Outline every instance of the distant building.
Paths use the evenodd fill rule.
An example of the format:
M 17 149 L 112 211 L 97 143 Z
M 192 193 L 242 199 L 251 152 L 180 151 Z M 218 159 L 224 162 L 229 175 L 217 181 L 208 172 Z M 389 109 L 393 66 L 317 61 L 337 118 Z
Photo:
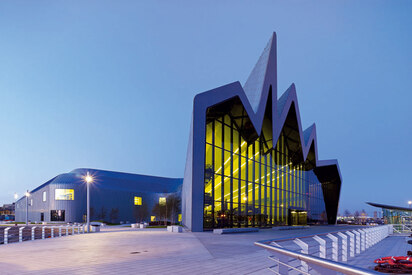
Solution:
M 15 210 L 15 204 L 13 203 L 11 204 L 5 204 L 1 207 L 0 208 L 0 219 L 1 221 L 6 220 L 14 220 Z
M 387 224 L 405 224 L 412 225 L 412 208 L 401 207 L 397 206 L 386 205 L 382 204 L 367 202 L 369 205 L 383 209 L 382 210 L 384 223 Z
M 67 173 L 58 175 L 30 192 L 28 200 L 28 220 L 40 222 L 84 222 L 86 217 L 86 185 L 84 178 L 87 173 L 93 175 L 94 180 L 90 185 L 91 220 L 102 220 L 115 223 L 122 222 L 147 221 L 160 220 L 162 217 L 152 211 L 155 205 L 159 203 L 166 203 L 168 196 L 175 195 L 180 198 L 182 179 L 176 178 L 168 178 L 125 173 L 92 169 L 77 169 Z M 16 202 L 16 221 L 23 222 L 26 218 L 26 196 Z M 179 213 L 175 213 L 173 218 L 177 221 Z

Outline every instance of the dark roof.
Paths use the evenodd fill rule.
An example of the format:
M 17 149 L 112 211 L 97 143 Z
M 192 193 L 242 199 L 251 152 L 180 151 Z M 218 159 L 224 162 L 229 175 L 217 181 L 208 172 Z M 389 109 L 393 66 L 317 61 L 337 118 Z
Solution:
M 170 193 L 179 191 L 183 182 L 183 178 L 170 178 L 144 175 L 102 170 L 86 168 L 79 168 L 67 173 L 61 174 L 54 177 L 31 191 L 29 193 L 33 193 L 50 184 L 56 183 L 57 184 L 70 184 L 77 183 L 79 184 L 84 183 L 83 177 L 89 172 L 95 179 L 95 184 L 101 184 L 100 188 L 119 190 L 131 190 L 135 191 L 138 190 L 144 192 Z M 24 196 L 18 200 L 19 202 Z
M 375 207 L 388 209 L 395 210 L 399 210 L 403 211 L 412 212 L 412 208 L 403 207 L 387 205 L 375 203 L 369 202 L 366 203 L 368 204 Z

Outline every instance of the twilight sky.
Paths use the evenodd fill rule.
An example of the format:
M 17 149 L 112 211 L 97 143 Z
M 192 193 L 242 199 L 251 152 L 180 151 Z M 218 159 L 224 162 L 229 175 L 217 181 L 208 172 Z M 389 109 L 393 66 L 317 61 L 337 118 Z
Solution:
M 269 1 L 145 1 L 25 1 L 0 1 L 0 204 L 12 202 L 14 192 L 22 195 L 25 190 L 34 188 L 58 174 L 82 167 L 173 177 L 183 177 L 193 98 L 195 94 L 235 81 L 244 83 L 274 30 L 278 34 L 278 97 L 292 84 L 296 83 L 303 128 L 316 121 L 320 159 L 338 158 L 343 177 L 340 212 L 365 209 L 371 214 L 375 209 L 366 205 L 366 201 L 406 206 L 408 200 L 412 200 L 412 150 L 411 146 L 412 136 L 412 1 Z

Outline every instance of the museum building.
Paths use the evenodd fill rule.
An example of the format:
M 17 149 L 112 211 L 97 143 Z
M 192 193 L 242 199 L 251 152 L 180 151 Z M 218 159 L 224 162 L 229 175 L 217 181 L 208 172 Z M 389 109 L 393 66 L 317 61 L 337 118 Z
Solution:
M 215 228 L 236 227 L 267 227 L 280 225 L 335 224 L 342 180 L 337 160 L 318 160 L 316 130 L 315 123 L 303 131 L 302 127 L 295 87 L 293 83 L 278 99 L 277 94 L 277 77 L 276 34 L 274 33 L 244 85 L 236 82 L 196 95 L 194 102 L 187 157 L 182 193 L 183 213 L 183 223 L 193 231 L 201 231 Z
M 315 123 L 306 129 L 302 128 L 295 85 L 293 84 L 278 98 L 277 77 L 276 34 L 274 33 L 243 87 L 238 81 L 195 95 L 186 162 L 183 179 L 175 179 L 90 169 L 77 169 L 54 178 L 30 192 L 30 201 L 23 197 L 16 204 L 16 221 L 25 221 L 26 201 L 29 205 L 29 219 L 33 221 L 80 222 L 85 220 L 86 204 L 85 186 L 83 178 L 89 172 L 95 174 L 100 183 L 92 186 L 91 201 L 97 219 L 117 211 L 115 222 L 137 220 L 134 211 L 145 214 L 144 220 L 153 219 L 153 213 L 143 212 L 142 200 L 148 209 L 173 194 L 181 198 L 181 215 L 183 225 L 195 232 L 217 228 L 234 227 L 268 227 L 282 225 L 335 224 L 337 215 L 342 179 L 337 160 L 319 160 Z

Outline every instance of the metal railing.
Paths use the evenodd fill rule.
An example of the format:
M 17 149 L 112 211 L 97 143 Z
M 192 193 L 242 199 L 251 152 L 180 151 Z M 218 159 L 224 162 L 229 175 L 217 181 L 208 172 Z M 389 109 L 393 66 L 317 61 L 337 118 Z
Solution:
M 276 274 L 337 274 L 379 274 L 374 271 L 351 266 L 344 263 L 377 243 L 393 233 L 393 229 L 392 225 L 386 225 L 384 226 L 372 227 L 360 229 L 342 231 L 303 237 L 293 239 L 258 242 L 254 244 L 269 250 L 273 255 L 268 258 L 276 263 L 270 267 L 268 269 Z M 342 263 L 338 263 L 339 259 Z
M 7 244 L 15 242 L 20 242 L 39 239 L 42 239 L 59 237 L 84 233 L 85 233 L 85 229 L 84 225 L 61 225 L 59 226 L 24 226 L 2 227 L 0 229 L 0 244 Z
M 319 267 L 319 268 L 314 267 L 313 270 L 319 274 L 328 274 L 322 271 L 326 270 L 338 272 L 345 274 L 354 275 L 380 274 L 371 270 L 364 269 L 333 261 L 312 256 L 297 252 L 292 251 L 284 248 L 272 246 L 264 243 L 255 242 L 255 245 L 259 246 L 268 250 L 272 252 L 296 259 L 302 261 L 306 262 L 308 264 L 313 265 Z M 283 262 L 279 259 L 274 260 L 285 268 L 280 267 L 278 271 L 272 270 L 275 273 L 284 275 L 289 273 L 291 271 L 296 271 L 300 274 L 317 274 L 313 272 L 302 270 L 301 268 L 290 265 Z
M 408 233 L 412 233 L 412 224 L 393 224 L 393 228 L 394 232 L 399 234 Z

